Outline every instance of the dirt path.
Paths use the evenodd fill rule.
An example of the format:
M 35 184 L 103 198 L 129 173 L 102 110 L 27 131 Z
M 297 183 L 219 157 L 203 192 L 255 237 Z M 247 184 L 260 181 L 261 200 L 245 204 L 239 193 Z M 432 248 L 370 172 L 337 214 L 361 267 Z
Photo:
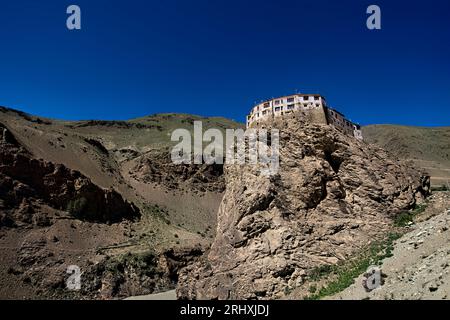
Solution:
M 169 291 L 163 292 L 155 294 L 145 295 L 139 296 L 135 296 L 124 299 L 127 300 L 176 300 L 176 294 L 175 290 L 171 290 Z
M 449 194 L 445 193 L 441 198 L 443 208 L 440 213 L 425 221 L 418 222 L 411 227 L 411 231 L 396 241 L 392 257 L 385 259 L 381 267 L 382 273 L 386 275 L 385 284 L 370 292 L 366 292 L 362 285 L 363 275 L 357 278 L 354 284 L 340 293 L 329 298 L 334 299 L 446 299 L 450 299 L 450 211 Z

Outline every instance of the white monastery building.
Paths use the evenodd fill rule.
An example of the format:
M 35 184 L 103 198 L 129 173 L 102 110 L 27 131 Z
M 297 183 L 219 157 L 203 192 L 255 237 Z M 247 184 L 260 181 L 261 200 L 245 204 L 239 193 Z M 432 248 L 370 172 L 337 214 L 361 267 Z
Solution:
M 343 114 L 336 110 L 328 106 L 325 98 L 318 94 L 295 94 L 293 95 L 280 97 L 265 101 L 258 104 L 253 107 L 246 119 L 246 124 L 247 128 L 254 127 L 259 127 L 264 121 L 288 115 L 295 112 L 300 112 L 314 114 L 312 122 L 332 125 L 337 129 L 360 140 L 363 139 L 360 125 L 356 124 L 345 118 Z

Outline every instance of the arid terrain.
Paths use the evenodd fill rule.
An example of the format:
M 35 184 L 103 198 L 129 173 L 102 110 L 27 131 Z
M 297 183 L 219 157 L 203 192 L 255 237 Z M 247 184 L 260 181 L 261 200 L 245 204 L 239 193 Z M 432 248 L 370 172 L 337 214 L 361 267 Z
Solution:
M 434 247 L 417 255 L 430 257 L 424 268 L 435 265 L 444 252 L 445 239 L 430 231 L 432 227 L 447 235 L 445 215 L 449 207 L 448 192 L 430 193 L 429 168 L 432 184 L 439 186 L 447 180 L 449 139 L 445 140 L 446 128 L 439 134 L 440 140 L 432 139 L 435 129 L 421 129 L 410 146 L 408 131 L 397 130 L 396 138 L 383 126 L 363 128 L 368 141 L 360 142 L 326 125 L 310 125 L 294 117 L 286 123 L 271 123 L 267 125 L 280 129 L 280 172 L 270 178 L 260 174 L 261 167 L 224 165 L 174 165 L 170 158 L 170 133 L 177 128 L 192 130 L 194 120 L 201 120 L 204 128 L 244 128 L 243 124 L 222 118 L 208 118 L 184 114 L 161 114 L 124 121 L 63 121 L 43 118 L 0 106 L 0 299 L 115 299 L 166 292 L 153 298 L 173 298 L 175 288 L 178 298 L 209 299 L 285 299 L 321 298 L 335 295 L 339 291 L 327 290 L 349 261 L 353 261 L 378 242 L 377 255 L 412 229 L 411 236 L 425 230 L 419 237 L 433 236 Z M 81 291 L 66 290 L 67 270 L 68 265 L 78 265 L 83 273 Z M 396 262 L 393 267 L 383 266 L 388 274 L 386 287 L 394 276 L 407 270 Z M 335 298 L 368 298 L 358 288 Z M 399 246 L 414 247 L 413 238 L 398 242 L 398 257 L 408 256 Z M 346 275 L 352 280 L 360 275 L 359 268 Z M 416 148 L 420 141 L 422 153 Z
M 431 178 L 431 185 L 438 186 L 446 185 L 450 188 L 450 127 L 431 127 L 433 128 L 393 125 L 370 125 L 362 128 L 366 142 L 376 144 L 396 156 L 402 159 L 411 160 L 415 167 L 423 168 L 428 172 Z
M 192 128 L 193 121 L 202 119 L 204 128 L 213 127 L 221 129 L 242 127 L 242 125 L 225 119 L 173 114 L 157 115 L 129 121 L 90 121 L 68 122 L 41 118 L 6 108 L 0 108 L 0 249 L 1 253 L 0 276 L 1 282 L 0 297 L 5 298 L 116 298 L 167 290 L 175 287 L 178 268 L 207 248 L 215 234 L 216 214 L 224 189 L 221 166 L 188 165 L 178 166 L 172 164 L 169 152 L 171 131 L 176 128 Z M 66 292 L 65 281 L 68 276 L 65 272 L 68 265 L 78 265 L 83 273 L 83 285 L 81 292 Z
M 329 298 L 334 299 L 411 299 L 450 299 L 450 205 L 450 193 L 436 192 L 429 200 L 429 205 L 414 223 L 409 224 L 404 236 L 395 241 L 392 248 L 392 256 L 385 259 L 380 266 L 384 278 L 384 284 L 370 292 L 366 291 L 362 285 L 363 275 L 359 276 L 351 286 L 339 293 Z

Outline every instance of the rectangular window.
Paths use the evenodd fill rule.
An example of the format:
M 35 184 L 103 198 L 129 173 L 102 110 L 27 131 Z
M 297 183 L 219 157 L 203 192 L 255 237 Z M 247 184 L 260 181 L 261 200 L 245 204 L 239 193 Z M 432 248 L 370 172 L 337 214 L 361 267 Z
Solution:
M 304 96 L 303 99 L 303 101 L 309 101 L 309 96 Z
M 275 111 L 280 111 L 281 108 L 279 107 L 275 107 Z
M 264 105 L 264 109 L 265 108 L 269 107 L 269 103 L 265 103 Z
M 267 111 L 264 111 L 263 110 L 262 115 L 266 115 Z
M 294 102 L 294 97 L 291 97 L 287 99 L 287 103 L 290 103 Z
M 287 110 L 293 110 L 294 109 L 294 105 L 292 104 L 287 106 Z
M 319 100 L 319 96 L 315 96 L 314 99 L 314 100 L 318 101 Z
M 280 100 L 275 100 L 275 105 L 279 105 L 280 104 Z

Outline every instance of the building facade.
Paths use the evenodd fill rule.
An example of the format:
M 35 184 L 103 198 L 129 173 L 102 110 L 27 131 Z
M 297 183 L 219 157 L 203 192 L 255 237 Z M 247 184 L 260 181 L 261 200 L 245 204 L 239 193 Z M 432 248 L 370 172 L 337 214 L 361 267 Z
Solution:
M 279 117 L 282 117 L 294 112 L 299 111 L 312 115 L 311 121 L 315 123 L 319 123 L 331 125 L 348 135 L 353 136 L 359 140 L 363 140 L 361 129 L 359 125 L 350 121 L 340 112 L 328 106 L 325 98 L 318 94 L 295 94 L 293 95 L 280 97 L 265 101 L 258 104 L 253 107 L 246 119 L 246 124 L 247 128 L 260 126 L 262 122 Z

